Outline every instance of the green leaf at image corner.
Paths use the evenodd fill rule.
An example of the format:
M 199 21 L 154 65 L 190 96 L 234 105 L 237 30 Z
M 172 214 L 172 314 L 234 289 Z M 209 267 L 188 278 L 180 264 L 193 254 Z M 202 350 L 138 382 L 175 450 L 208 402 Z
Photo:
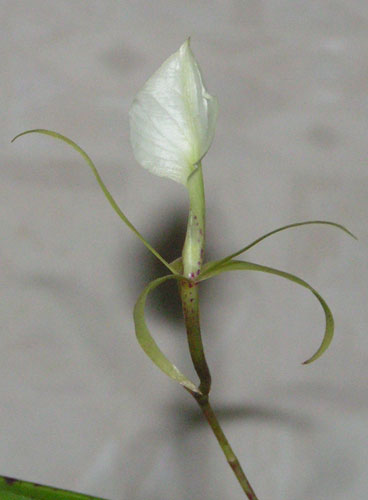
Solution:
M 23 495 L 15 494 L 8 491 L 4 491 L 0 489 L 0 499 L 3 500 L 29 500 L 30 498 Z
M 334 321 L 332 313 L 326 302 L 318 292 L 306 282 L 300 278 L 292 274 L 273 268 L 245 261 L 240 261 L 235 260 L 223 263 L 221 261 L 207 263 L 207 269 L 205 265 L 200 277 L 200 280 L 204 280 L 224 272 L 240 270 L 251 271 L 260 271 L 265 273 L 272 274 L 285 278 L 304 287 L 312 292 L 319 302 L 325 314 L 325 330 L 323 339 L 321 344 L 317 351 L 310 358 L 303 362 L 303 364 L 308 364 L 318 359 L 327 349 L 332 341 L 334 330 Z
M 75 492 L 69 491 L 35 483 L 20 480 L 4 476 L 0 476 L 0 500 L 104 500 L 104 499 Z

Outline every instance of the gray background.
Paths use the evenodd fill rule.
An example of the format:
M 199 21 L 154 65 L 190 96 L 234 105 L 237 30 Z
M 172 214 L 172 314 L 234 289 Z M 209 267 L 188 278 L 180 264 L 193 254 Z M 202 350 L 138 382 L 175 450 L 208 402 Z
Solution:
M 261 500 L 317 500 L 364 499 L 368 496 L 367 451 L 367 241 L 368 5 L 366 0 L 90 1 L 2 1 L 1 6 L 1 161 L 0 204 L 1 232 L 0 473 L 100 495 L 113 500 L 207 500 L 244 498 L 192 399 L 151 364 L 135 341 L 131 310 L 143 284 L 161 271 L 143 247 L 113 213 L 81 158 L 60 142 L 41 136 L 29 136 L 10 146 L 9 138 L 28 128 L 45 127 L 67 134 L 89 152 L 123 209 L 146 237 L 168 257 L 174 245 L 180 245 L 187 206 L 186 192 L 180 185 L 151 175 L 135 163 L 129 144 L 128 111 L 132 100 L 147 78 L 189 35 L 210 92 L 218 96 L 220 111 L 215 141 L 204 162 L 208 217 L 208 250 L 212 257 L 221 257 L 273 228 L 295 221 L 318 218 L 342 222 L 360 237 L 358 243 L 332 227 L 297 228 L 269 239 L 249 252 L 249 259 L 296 273 L 316 287 L 330 304 L 336 318 L 336 337 L 325 357 L 308 367 L 300 365 L 318 347 L 323 331 L 323 313 L 309 292 L 277 277 L 249 273 L 225 275 L 204 286 L 202 311 L 204 339 L 214 379 L 213 400 L 225 429 Z M 149 323 L 164 350 L 187 372 L 191 373 L 182 326 L 173 313 L 166 321 L 164 307 L 152 302 Z M 170 296 L 160 295 L 167 307 Z

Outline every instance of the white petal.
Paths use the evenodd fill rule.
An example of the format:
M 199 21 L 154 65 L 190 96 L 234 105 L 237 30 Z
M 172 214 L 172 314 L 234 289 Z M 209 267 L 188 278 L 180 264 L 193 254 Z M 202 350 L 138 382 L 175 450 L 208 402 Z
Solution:
M 168 58 L 147 82 L 134 99 L 130 112 L 130 132 L 131 142 L 136 160 L 144 167 L 158 175 L 170 178 L 178 182 L 185 184 L 196 163 L 205 155 L 211 144 L 214 134 L 218 108 L 217 99 L 208 94 L 204 86 L 199 68 L 187 40 L 178 51 Z

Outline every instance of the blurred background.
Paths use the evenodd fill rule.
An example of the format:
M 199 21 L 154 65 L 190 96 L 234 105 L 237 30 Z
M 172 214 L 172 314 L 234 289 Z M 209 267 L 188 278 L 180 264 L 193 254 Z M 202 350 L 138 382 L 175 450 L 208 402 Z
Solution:
M 72 138 L 90 154 L 123 210 L 154 246 L 168 259 L 178 256 L 183 241 L 188 207 L 185 189 L 178 184 L 151 175 L 135 163 L 129 143 L 128 111 L 135 94 L 162 62 L 189 36 L 209 91 L 219 98 L 220 110 L 215 141 L 204 162 L 208 219 L 207 257 L 220 258 L 278 226 L 311 218 L 341 222 L 360 237 L 358 243 L 333 227 L 310 226 L 275 235 L 250 251 L 247 259 L 298 274 L 321 292 L 334 312 L 336 324 L 335 340 L 325 356 L 310 366 L 300 365 L 319 347 L 325 323 L 320 305 L 307 290 L 276 277 L 259 273 L 234 273 L 216 278 L 202 288 L 203 337 L 213 375 L 213 404 L 260 500 L 323 500 L 362 499 L 368 496 L 367 291 L 367 245 L 368 3 L 364 0 L 179 0 L 131 1 L 33 0 L 28 2 L 1 0 L 1 151 L 0 214 L 1 226 L 0 473 L 101 496 L 113 500 L 240 500 L 244 497 L 192 398 L 155 368 L 139 347 L 134 336 L 132 308 L 144 284 L 164 271 L 111 210 L 84 161 L 69 147 L 43 135 L 26 136 L 10 146 L 10 138 L 24 130 L 37 127 L 51 128 Z M 161 289 L 148 305 L 151 330 L 165 352 L 187 373 L 192 375 L 183 327 L 172 289 Z

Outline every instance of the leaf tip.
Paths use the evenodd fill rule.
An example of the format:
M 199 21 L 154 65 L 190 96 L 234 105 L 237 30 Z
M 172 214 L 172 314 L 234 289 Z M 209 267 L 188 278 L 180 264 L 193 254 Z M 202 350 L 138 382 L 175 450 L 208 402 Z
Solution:
M 15 136 L 11 141 L 11 143 L 12 143 L 20 137 L 24 135 L 26 135 L 30 133 L 36 132 L 43 133 L 47 132 L 51 132 L 52 131 L 47 131 L 43 129 L 30 129 L 32 130 L 27 130 L 20 133 Z
M 14 141 L 16 140 L 24 133 L 19 133 L 21 134 L 18 134 L 14 137 L 12 138 L 10 142 L 12 143 L 16 142 Z
M 321 348 L 312 356 L 303 362 L 302 361 L 302 365 L 308 365 L 312 363 L 321 357 L 327 349 L 329 346 L 331 341 L 330 339 L 326 345 L 323 345 L 323 348 Z
M 304 365 L 302 366 L 310 364 L 313 360 L 311 359 L 307 359 L 309 360 L 304 361 L 300 364 Z

